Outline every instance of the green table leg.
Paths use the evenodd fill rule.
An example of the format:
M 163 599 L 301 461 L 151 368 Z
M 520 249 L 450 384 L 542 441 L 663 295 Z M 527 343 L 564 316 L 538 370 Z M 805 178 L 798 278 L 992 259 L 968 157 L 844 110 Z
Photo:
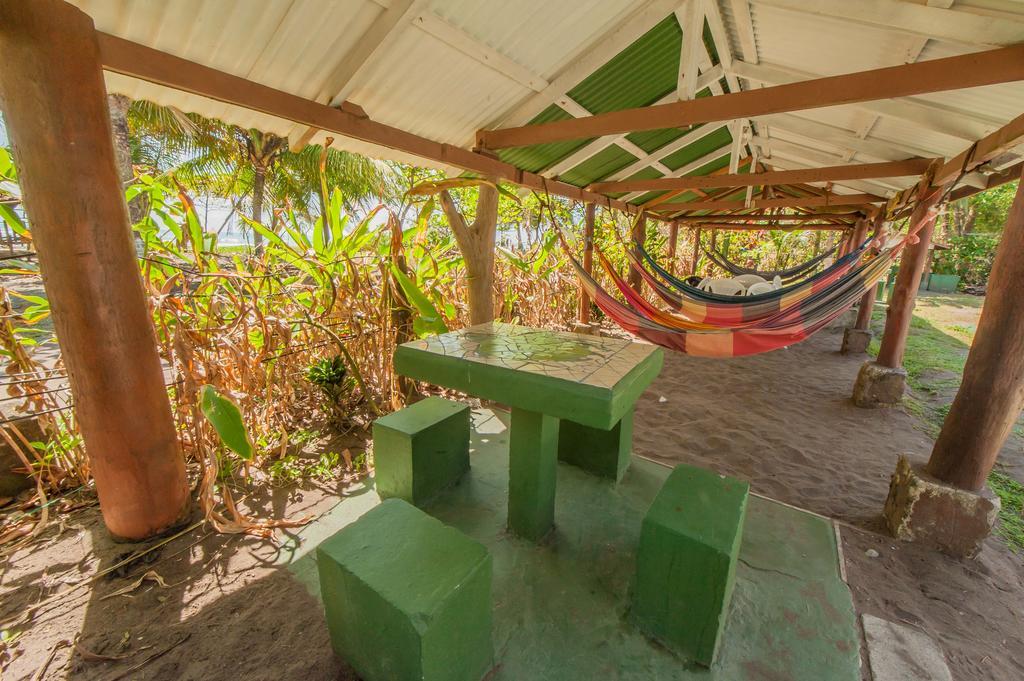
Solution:
M 536 412 L 513 408 L 511 412 L 510 443 L 509 507 L 508 526 L 513 533 L 530 540 L 540 541 L 553 527 L 559 433 L 559 422 L 557 418 Z
M 632 448 L 633 418 L 634 410 L 631 408 L 611 430 L 596 429 L 565 420 L 561 421 L 559 429 L 559 460 L 581 468 L 596 475 L 618 481 L 629 466 Z

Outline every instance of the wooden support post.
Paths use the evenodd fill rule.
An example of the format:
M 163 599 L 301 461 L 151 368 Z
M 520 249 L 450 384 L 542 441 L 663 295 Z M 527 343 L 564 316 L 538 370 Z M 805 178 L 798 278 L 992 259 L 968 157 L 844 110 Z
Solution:
M 929 473 L 945 483 L 967 490 L 978 490 L 983 486 L 1009 433 L 1024 406 L 1024 307 L 1020 303 L 1020 287 L 1024 277 L 1024 186 L 1022 181 L 1011 207 L 989 278 L 985 303 L 963 373 L 963 380 L 932 452 L 927 468 Z
M 642 247 L 645 246 L 647 226 L 647 215 L 642 213 L 635 220 L 631 236 L 634 244 Z M 628 275 L 628 282 L 631 288 L 638 293 L 642 293 L 642 280 L 640 274 L 631 268 Z
M 694 238 L 693 239 L 693 251 L 690 272 L 691 276 L 696 275 L 700 254 L 700 247 L 701 229 L 698 225 L 693 231 Z
M 167 529 L 182 521 L 189 502 L 184 463 L 164 383 L 155 334 L 135 256 L 125 202 L 116 164 L 96 34 L 90 16 L 62 0 L 0 0 L 0 49 L 5 63 L 0 71 L 0 102 L 5 114 L 54 325 L 68 372 L 77 421 L 85 442 L 104 520 L 112 535 L 137 541 Z
M 585 206 L 584 243 L 582 264 L 584 269 L 588 274 L 592 274 L 593 268 L 593 253 L 596 212 L 596 204 L 588 202 Z M 581 286 L 579 294 L 579 304 L 578 317 L 580 325 L 587 325 L 590 321 L 591 301 L 589 296 Z
M 876 363 L 881 366 L 895 369 L 901 367 L 918 288 L 929 250 L 937 212 L 934 207 L 942 191 L 933 191 L 928 197 L 921 200 L 915 208 L 909 222 L 911 226 L 918 225 L 923 219 L 923 224 L 917 233 L 918 242 L 907 246 L 902 255 L 890 305 L 888 310 L 885 329 Z
M 876 288 L 873 288 L 864 294 L 859 304 L 858 315 L 854 328 L 861 331 L 869 331 L 871 318 L 875 301 L 877 296 Z M 885 231 L 885 212 L 880 210 L 874 222 L 873 238 L 876 240 L 883 238 Z
M 674 273 L 677 248 L 678 234 L 679 226 L 678 222 L 674 221 L 670 224 L 669 233 L 668 246 L 667 265 L 669 273 Z

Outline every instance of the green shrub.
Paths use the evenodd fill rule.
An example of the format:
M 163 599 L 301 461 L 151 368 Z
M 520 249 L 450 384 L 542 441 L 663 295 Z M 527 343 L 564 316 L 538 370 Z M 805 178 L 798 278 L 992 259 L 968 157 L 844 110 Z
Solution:
M 965 235 L 950 237 L 947 250 L 936 250 L 931 271 L 936 274 L 948 274 L 960 276 L 962 286 L 984 286 L 987 282 L 999 241 L 999 235 L 980 233 L 973 233 Z

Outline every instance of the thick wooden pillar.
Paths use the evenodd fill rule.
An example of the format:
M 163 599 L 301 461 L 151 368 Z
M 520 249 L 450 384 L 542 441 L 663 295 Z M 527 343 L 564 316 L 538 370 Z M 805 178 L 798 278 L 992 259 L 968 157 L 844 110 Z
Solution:
M 859 303 L 858 316 L 854 328 L 865 331 L 869 329 L 874 305 L 877 295 L 876 287 L 866 292 Z M 874 221 L 874 225 L 873 238 L 877 240 L 884 237 L 885 227 L 885 213 L 883 208 L 878 214 Z
M 54 325 L 69 376 L 77 421 L 85 442 L 105 523 L 114 536 L 139 540 L 173 526 L 182 519 L 188 504 L 188 486 L 157 350 L 157 344 L 134 251 L 123 193 L 116 164 L 105 88 L 93 23 L 86 14 L 61 0 L 0 0 L 0 103 L 5 115 Z
M 633 243 L 641 247 L 645 245 L 647 226 L 647 216 L 643 212 L 637 219 L 634 224 L 632 232 L 632 237 Z M 628 282 L 631 288 L 638 293 L 642 293 L 642 280 L 640 274 L 631 268 L 628 275 Z
M 937 213 L 936 204 L 941 192 L 935 191 L 919 201 L 910 219 L 911 227 L 925 221 L 917 233 L 918 243 L 905 246 L 887 314 L 885 329 L 876 363 L 882 367 L 895 368 L 901 367 L 919 284 L 928 254 Z
M 700 254 L 700 247 L 701 229 L 698 225 L 693 231 L 693 251 L 690 272 L 691 276 L 696 275 Z
M 593 253 L 596 213 L 596 205 L 592 203 L 585 203 L 584 241 L 582 265 L 587 274 L 592 274 L 593 268 Z M 591 297 L 580 287 L 578 317 L 579 323 L 585 325 L 590 323 Z
M 944 423 L 927 466 L 927 471 L 943 482 L 966 490 L 978 490 L 983 486 L 1010 431 L 1024 406 L 1024 307 L 1020 300 L 1024 273 L 1024 182 L 1021 182 L 1011 207 L 988 282 L 987 294 L 975 337 L 967 358 L 961 385 Z
M 667 265 L 669 272 L 674 274 L 676 257 L 679 226 L 678 221 L 673 221 L 670 225 L 669 231 Z

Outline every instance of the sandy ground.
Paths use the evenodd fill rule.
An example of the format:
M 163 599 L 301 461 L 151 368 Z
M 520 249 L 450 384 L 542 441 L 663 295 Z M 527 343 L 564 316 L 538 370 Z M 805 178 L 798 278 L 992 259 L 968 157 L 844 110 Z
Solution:
M 923 461 L 931 445 L 917 418 L 898 409 L 870 411 L 854 408 L 848 396 L 861 359 L 839 356 L 840 332 L 828 330 L 794 349 L 729 361 L 703 360 L 669 353 L 663 374 L 637 405 L 635 445 L 638 453 L 667 463 L 688 462 L 749 480 L 756 492 L 839 519 L 850 582 L 859 611 L 919 627 L 933 637 L 945 651 L 955 679 L 1024 679 L 1024 557 L 1012 554 L 999 539 L 990 539 L 977 561 L 958 560 L 892 540 L 878 532 L 878 517 L 897 456 L 902 453 Z M 321 609 L 287 570 L 275 566 L 275 547 L 247 537 L 214 535 L 200 527 L 162 546 L 147 559 L 92 583 L 85 580 L 139 547 L 112 543 L 102 529 L 96 507 L 88 507 L 51 526 L 35 545 L 4 557 L 0 563 L 0 622 L 17 618 L 27 607 L 61 591 L 67 594 L 39 609 L 25 627 L 3 679 L 42 678 L 111 681 L 115 679 L 345 679 L 350 677 L 331 653 Z M 249 500 L 252 506 L 268 515 L 297 517 L 306 513 L 322 513 L 337 503 L 341 488 L 308 484 L 301 488 L 279 489 Z M 112 595 L 151 569 L 162 577 L 168 588 L 149 581 L 127 595 Z

